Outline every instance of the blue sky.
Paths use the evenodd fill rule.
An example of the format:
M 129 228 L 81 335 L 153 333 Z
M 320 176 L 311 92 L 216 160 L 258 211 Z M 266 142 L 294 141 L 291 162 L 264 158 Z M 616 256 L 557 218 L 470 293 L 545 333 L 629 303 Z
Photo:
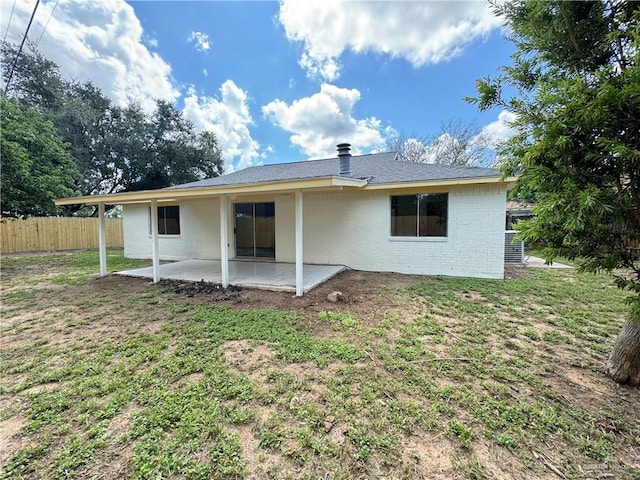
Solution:
M 452 120 L 474 121 L 498 141 L 511 135 L 509 112 L 493 111 L 481 113 L 463 98 L 474 94 L 475 79 L 498 74 L 499 66 L 509 64 L 513 46 L 505 40 L 502 26 L 485 2 L 388 1 L 356 2 L 328 0 L 238 1 L 179 1 L 68 0 L 46 0 L 39 7 L 28 39 L 44 54 L 58 63 L 65 77 L 92 81 L 117 103 L 138 99 L 146 108 L 152 108 L 154 98 L 173 100 L 198 129 L 214 131 L 223 150 L 227 172 L 254 165 L 334 156 L 336 142 L 351 142 L 355 154 L 381 150 L 387 138 L 397 132 L 424 137 L 437 134 L 443 123 Z M 17 0 L 1 2 L 0 33 L 15 42 L 20 40 L 36 0 Z

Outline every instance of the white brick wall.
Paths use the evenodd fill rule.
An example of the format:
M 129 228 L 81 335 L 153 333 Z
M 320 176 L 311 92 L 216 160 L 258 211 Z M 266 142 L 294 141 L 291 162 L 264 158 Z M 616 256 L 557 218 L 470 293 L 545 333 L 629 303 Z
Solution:
M 383 271 L 416 274 L 462 276 L 489 278 L 503 278 L 504 224 L 506 188 L 499 186 L 454 187 L 449 190 L 448 209 L 448 238 L 395 238 L 390 236 L 390 196 L 389 192 L 349 193 L 305 196 L 304 243 L 305 262 L 314 263 L 343 264 L 358 270 Z
M 304 261 L 308 263 L 329 264 L 341 264 L 360 270 L 397 272 L 415 274 L 502 278 L 504 265 L 504 228 L 506 187 L 500 185 L 451 187 L 448 191 L 448 238 L 395 238 L 390 236 L 390 192 L 381 191 L 323 194 L 304 194 Z M 220 259 L 219 224 L 219 207 L 218 200 L 180 202 L 181 235 L 177 236 L 161 236 L 159 240 L 160 258 L 165 259 L 206 258 Z M 124 210 L 125 256 L 133 258 L 151 258 L 151 239 L 149 233 L 148 205 L 125 205 Z M 279 195 L 274 198 L 276 230 L 276 261 L 295 262 L 294 200 L 292 195 Z M 233 259 L 234 249 L 232 207 L 230 203 L 229 208 L 229 256 Z
M 295 210 L 294 195 L 282 195 L 275 198 L 276 252 L 276 261 L 281 262 L 286 262 L 295 263 L 295 224 L 294 220 Z
M 218 200 L 205 200 L 201 201 L 185 201 L 180 203 L 180 235 L 159 235 L 159 251 L 161 259 L 170 260 L 177 260 L 193 258 L 220 259 L 219 217 L 219 205 Z M 127 258 L 151 258 L 151 246 L 149 205 L 123 205 L 123 213 L 124 253 Z

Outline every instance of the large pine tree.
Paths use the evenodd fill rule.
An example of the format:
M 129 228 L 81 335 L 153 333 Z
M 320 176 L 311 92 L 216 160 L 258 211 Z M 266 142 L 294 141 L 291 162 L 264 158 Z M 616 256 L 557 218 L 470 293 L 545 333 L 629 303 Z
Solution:
M 506 145 L 504 152 L 507 173 L 521 172 L 520 188 L 536 198 L 535 219 L 518 224 L 521 236 L 527 243 L 542 246 L 547 261 L 559 256 L 577 260 L 583 271 L 606 271 L 614 273 L 618 287 L 629 289 L 630 312 L 606 366 L 607 373 L 617 382 L 640 385 L 640 25 L 640 3 L 614 0 L 590 2 L 542 1 L 519 1 L 495 4 L 496 13 L 503 17 L 516 48 L 512 65 L 504 67 L 502 76 L 477 81 L 478 97 L 472 99 L 481 110 L 498 106 L 516 113 L 519 134 Z M 505 98 L 502 92 L 505 84 L 519 92 L 513 98 Z

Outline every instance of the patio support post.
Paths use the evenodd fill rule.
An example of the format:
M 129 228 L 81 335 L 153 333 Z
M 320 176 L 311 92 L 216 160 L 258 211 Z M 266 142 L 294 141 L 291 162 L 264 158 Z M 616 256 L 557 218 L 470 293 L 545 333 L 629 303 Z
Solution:
M 220 251 L 221 265 L 221 283 L 223 288 L 227 288 L 229 285 L 229 269 L 228 246 L 228 204 L 226 195 L 221 195 L 219 200 L 220 204 L 220 245 L 221 253 Z
M 296 296 L 302 296 L 304 292 L 303 265 L 304 256 L 303 253 L 303 196 L 301 190 L 296 190 L 295 195 L 295 247 L 296 269 Z
M 160 278 L 159 273 L 159 255 L 158 232 L 158 207 L 156 199 L 151 199 L 151 226 L 152 248 L 153 274 L 153 282 L 155 283 L 159 282 Z
M 99 203 L 98 206 L 99 232 L 99 248 L 100 270 L 100 276 L 106 276 L 108 272 L 107 271 L 106 233 L 105 212 L 105 207 L 104 203 Z

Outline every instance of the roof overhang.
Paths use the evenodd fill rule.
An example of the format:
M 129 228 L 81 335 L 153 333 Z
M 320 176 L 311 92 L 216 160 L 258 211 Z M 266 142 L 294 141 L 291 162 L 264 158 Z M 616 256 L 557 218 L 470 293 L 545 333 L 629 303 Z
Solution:
M 296 180 L 292 180 L 235 185 L 162 189 L 99 195 L 84 196 L 63 198 L 55 200 L 55 204 L 59 206 L 84 204 L 89 205 L 108 204 L 112 205 L 123 204 L 148 203 L 154 200 L 161 202 L 217 197 L 224 195 L 262 195 L 288 193 L 300 190 L 321 192 L 349 188 L 367 190 L 414 190 L 422 188 L 428 189 L 448 187 L 462 185 L 475 185 L 502 184 L 510 188 L 515 182 L 518 177 L 480 177 L 428 180 L 411 182 L 368 184 L 369 180 L 336 176 Z
M 370 184 L 363 188 L 366 190 L 410 190 L 422 188 L 431 188 L 446 187 L 464 185 L 475 185 L 502 184 L 509 188 L 514 185 L 518 177 L 513 177 L 494 176 L 490 177 L 477 177 L 461 178 L 445 179 L 429 180 L 406 182 Z
M 276 194 L 293 192 L 297 190 L 326 191 L 348 188 L 361 188 L 367 185 L 368 180 L 345 177 L 332 176 L 297 180 L 292 180 L 235 185 L 183 188 L 162 189 L 99 195 L 84 196 L 63 198 L 55 200 L 55 204 L 59 206 L 84 204 L 89 205 L 108 204 L 113 205 L 124 204 L 147 203 L 153 200 L 161 201 L 172 201 L 213 197 L 226 195 L 263 194 Z

